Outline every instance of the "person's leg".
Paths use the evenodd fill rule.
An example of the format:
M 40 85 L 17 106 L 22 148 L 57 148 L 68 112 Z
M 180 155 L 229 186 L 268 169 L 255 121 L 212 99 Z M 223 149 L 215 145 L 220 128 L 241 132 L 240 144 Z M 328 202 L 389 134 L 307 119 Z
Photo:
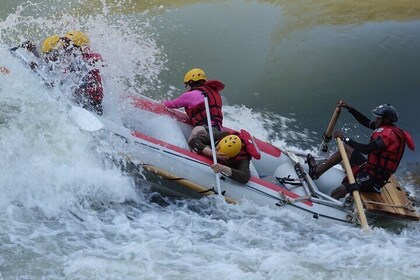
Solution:
M 382 185 L 372 176 L 368 172 L 364 170 L 359 170 L 356 175 L 354 173 L 355 179 L 355 184 L 350 184 L 345 177 L 344 181 L 339 187 L 335 189 L 331 192 L 331 196 L 337 200 L 343 197 L 348 193 L 352 193 L 355 189 L 361 192 L 376 192 L 374 193 L 380 192 Z
M 316 165 L 316 169 L 315 173 L 318 177 L 320 176 L 333 166 L 340 163 L 342 160 L 341 154 L 338 151 L 333 154 L 324 162 L 322 164 Z
M 204 128 L 206 127 L 200 126 L 196 126 L 192 131 L 189 137 L 188 142 L 192 141 L 190 140 L 198 136 L 207 136 L 208 134 L 206 129 Z
M 359 190 L 360 186 L 356 181 L 353 185 L 348 182 L 348 178 L 347 177 L 343 180 L 342 184 L 331 192 L 331 197 L 332 197 L 338 200 L 344 197 L 347 193 L 351 193 L 356 190 Z
M 348 193 L 347 189 L 344 184 L 342 184 L 331 192 L 331 197 L 338 200 L 342 198 Z
M 310 174 L 313 179 L 317 179 L 318 178 L 324 173 L 328 170 L 335 165 L 339 164 L 342 160 L 341 154 L 338 150 L 337 152 L 333 153 L 326 161 L 321 164 L 316 164 L 315 160 L 310 158 L 308 154 L 308 162 L 309 168 L 312 174 Z M 350 159 L 353 153 L 354 149 L 346 145 L 345 144 L 345 148 L 348 158 Z
M 356 183 L 360 186 L 359 189 L 360 192 L 369 192 L 380 193 L 382 188 L 384 184 L 379 181 L 365 170 L 362 170 L 358 172 L 358 173 L 355 177 L 355 179 Z

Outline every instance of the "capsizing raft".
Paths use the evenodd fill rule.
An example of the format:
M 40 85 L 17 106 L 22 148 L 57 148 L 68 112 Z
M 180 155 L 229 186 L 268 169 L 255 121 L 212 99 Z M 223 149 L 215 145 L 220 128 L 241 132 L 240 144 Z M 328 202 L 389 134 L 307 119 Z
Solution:
M 120 124 L 102 116 L 98 116 L 79 107 L 72 107 L 70 115 L 75 123 L 81 128 L 99 139 L 107 141 L 111 135 L 122 141 L 124 145 L 118 145 L 118 150 L 112 155 L 127 171 L 143 174 L 147 179 L 159 183 L 153 187 L 163 194 L 178 197 L 200 198 L 206 195 L 217 195 L 214 172 L 209 167 L 212 163 L 211 159 L 193 152 L 188 148 L 187 140 L 193 128 L 184 112 L 177 110 L 170 110 L 160 103 L 143 96 L 129 97 L 134 109 L 129 114 L 137 120 L 135 124 L 123 116 Z M 245 185 L 221 176 L 221 193 L 229 203 L 236 203 L 247 199 L 261 206 L 286 207 L 320 220 L 328 220 L 359 224 L 359 218 L 353 207 L 353 202 L 350 198 L 338 201 L 330 196 L 331 190 L 338 186 L 345 175 L 342 167 L 338 165 L 328 171 L 319 179 L 314 181 L 308 175 L 308 171 L 304 156 L 280 149 L 267 142 L 254 139 L 261 153 L 261 160 L 251 160 L 251 179 Z M 364 210 L 370 220 L 380 217 L 388 220 L 409 221 L 419 221 L 419 216 L 416 209 L 404 190 L 393 177 L 380 194 L 361 194 Z M 22 59 L 15 57 L 16 63 L 21 63 Z
M 121 160 L 129 170 L 143 172 L 147 179 L 159 183 L 154 189 L 165 195 L 176 197 L 200 198 L 206 195 L 217 195 L 214 173 L 209 167 L 212 163 L 211 159 L 193 152 L 188 148 L 187 140 L 193 128 L 186 114 L 178 110 L 170 110 L 160 103 L 143 96 L 131 97 L 131 102 L 136 109 L 134 114 L 136 120 L 143 120 L 132 125 L 125 121 L 127 127 L 121 126 L 102 117 L 97 117 L 104 125 L 104 130 L 110 131 L 128 140 L 129 145 L 134 144 L 136 148 L 131 148 L 119 155 Z M 339 201 L 330 196 L 331 191 L 339 185 L 346 174 L 340 164 L 324 173 L 318 180 L 312 180 L 308 173 L 308 168 L 305 162 L 306 156 L 278 148 L 269 143 L 255 138 L 255 142 L 258 146 L 261 154 L 261 160 L 252 159 L 250 168 L 252 176 L 248 183 L 242 184 L 221 175 L 221 193 L 229 203 L 238 202 L 248 200 L 262 206 L 285 207 L 304 213 L 316 219 L 339 221 L 349 223 L 359 224 L 359 219 L 354 207 L 352 198 L 348 196 L 344 199 Z M 382 190 L 381 194 L 361 193 L 364 209 L 370 221 L 380 219 L 404 221 L 419 221 L 419 216 L 415 207 L 406 192 L 401 187 L 393 176 L 390 181 Z M 234 131 L 227 128 L 223 129 Z

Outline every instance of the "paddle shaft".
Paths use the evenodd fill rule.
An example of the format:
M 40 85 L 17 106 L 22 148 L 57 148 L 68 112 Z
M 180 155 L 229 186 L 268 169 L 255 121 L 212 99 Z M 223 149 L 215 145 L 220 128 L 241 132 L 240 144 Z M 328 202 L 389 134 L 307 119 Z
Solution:
M 355 189 L 352 193 L 353 198 L 361 226 L 362 230 L 369 230 L 369 226 L 366 217 L 360 196 L 359 192 Z M 350 184 L 354 184 L 355 180 L 349 160 L 342 141 L 340 138 L 336 138 L 339 149 L 343 162 L 344 167 L 347 174 L 348 180 Z
M 341 107 L 338 107 L 337 105 L 334 112 L 327 128 L 327 129 L 323 135 L 323 140 L 320 147 L 319 152 L 323 151 L 321 152 L 327 153 L 328 151 L 328 143 L 332 137 L 332 133 L 335 126 L 337 122 L 339 116 L 341 112 Z
M 50 82 L 48 78 L 36 67 L 33 70 L 38 74 L 45 83 L 47 86 L 52 87 L 54 86 L 52 82 Z M 28 66 L 30 63 L 30 61 L 19 51 L 18 47 L 14 47 L 16 48 L 12 48 L 11 51 L 12 53 L 16 53 L 22 61 L 26 63 Z
M 204 94 L 205 109 L 206 109 L 207 122 L 209 134 L 211 146 L 213 161 L 214 164 L 217 164 L 217 159 L 215 145 L 213 133 L 212 123 L 211 122 L 211 118 L 209 106 L 208 99 L 206 94 Z M 216 182 L 217 190 L 218 194 L 221 195 L 220 177 L 219 174 L 215 173 Z
M 84 130 L 89 131 L 96 131 L 101 129 L 105 126 L 98 120 L 98 118 L 91 113 L 84 109 L 80 107 L 72 106 L 69 113 L 72 118 L 78 126 Z M 18 55 L 19 58 L 24 62 L 29 65 L 29 61 L 19 50 L 19 46 L 11 49 L 12 52 Z M 34 70 L 48 86 L 53 87 L 52 83 L 48 81 L 47 77 L 41 72 L 36 68 L 32 70 Z M 61 92 L 60 88 L 57 89 Z
M 335 110 L 329 124 L 325 133 L 325 137 L 328 139 L 330 139 L 332 137 L 332 133 L 337 121 L 339 116 L 341 112 L 341 107 L 336 106 Z

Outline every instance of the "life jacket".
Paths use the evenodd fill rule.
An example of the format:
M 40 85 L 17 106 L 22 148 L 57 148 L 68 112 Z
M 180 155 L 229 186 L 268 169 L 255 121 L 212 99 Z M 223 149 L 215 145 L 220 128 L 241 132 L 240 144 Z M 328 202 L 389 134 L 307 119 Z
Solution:
M 86 51 L 82 53 L 82 56 L 83 58 L 89 65 L 94 66 L 95 66 L 96 63 L 101 62 L 103 61 L 102 56 L 99 54 L 94 52 L 89 49 L 89 50 Z
M 88 51 L 81 53 L 84 60 L 91 68 L 83 79 L 83 84 L 80 86 L 79 93 L 87 96 L 90 102 L 97 104 L 102 102 L 103 96 L 103 91 L 102 80 L 101 75 L 99 69 L 96 64 L 102 61 L 102 58 L 100 54 L 92 52 L 91 50 L 86 50 Z
M 397 169 L 403 156 L 406 144 L 411 150 L 415 149 L 414 141 L 408 133 L 395 126 L 382 126 L 374 131 L 371 136 L 371 141 L 375 140 L 380 136 L 385 144 L 385 148 L 382 150 L 376 151 L 369 154 L 367 161 L 362 168 L 374 177 L 383 182 L 387 182 L 389 178 Z
M 222 99 L 219 92 L 224 89 L 224 84 L 219 81 L 215 80 L 210 80 L 201 85 L 193 90 L 199 90 L 207 95 L 212 123 L 222 128 L 223 117 L 222 110 Z M 193 126 L 198 126 L 207 124 L 207 120 L 205 103 L 203 102 L 191 108 L 185 108 L 186 114 L 190 117 Z
M 258 160 L 262 158 L 261 157 L 260 151 L 256 143 L 255 142 L 254 138 L 250 133 L 245 130 L 241 129 L 242 130 L 238 133 L 239 132 L 232 133 L 238 136 L 241 140 L 243 145 L 241 150 L 238 155 L 237 155 L 232 159 L 230 159 L 231 163 L 233 161 L 240 161 L 244 159 L 249 159 L 254 158 Z
M 95 103 L 99 103 L 102 101 L 103 97 L 103 92 L 102 79 L 100 74 L 99 69 L 93 69 L 88 72 L 86 79 L 87 79 L 86 88 L 87 95 L 89 96 L 89 99 Z

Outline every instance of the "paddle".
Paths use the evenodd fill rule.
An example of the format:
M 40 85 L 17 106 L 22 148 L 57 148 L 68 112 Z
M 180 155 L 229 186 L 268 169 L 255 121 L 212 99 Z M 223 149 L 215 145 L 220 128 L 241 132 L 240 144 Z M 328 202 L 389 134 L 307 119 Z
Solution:
M 75 122 L 77 126 L 86 131 L 93 132 L 101 129 L 104 128 L 104 124 L 92 113 L 83 108 L 75 106 L 72 106 L 70 111 L 69 114 L 70 118 Z
M 213 193 L 212 191 L 208 189 L 203 186 L 197 184 L 184 178 L 181 178 L 178 176 L 165 170 L 155 166 L 147 164 L 138 164 L 141 166 L 146 170 L 150 171 L 155 173 L 164 179 L 171 181 L 173 181 L 190 189 L 202 194 L 206 196 L 212 195 Z M 225 201 L 231 204 L 235 204 L 238 203 L 234 200 L 226 196 L 224 196 Z
M 18 58 L 19 58 L 25 63 L 29 66 L 31 62 L 28 59 L 28 58 L 23 55 L 19 50 L 20 47 L 15 47 L 10 49 L 11 52 L 17 54 Z M 54 87 L 54 83 L 49 80 L 37 67 L 33 68 L 32 68 L 41 78 L 48 87 Z
M 80 107 L 72 106 L 69 115 L 79 127 L 87 131 L 93 132 L 103 128 L 104 126 L 92 113 Z M 15 47 L 9 50 L 16 54 L 17 54 L 20 59 L 27 64 L 31 62 L 19 51 L 19 47 Z M 36 67 L 34 70 L 48 86 L 53 87 L 52 83 L 48 82 L 48 80 L 43 73 L 39 71 Z
M 353 198 L 355 207 L 358 215 L 362 230 L 365 232 L 371 231 L 370 230 L 366 217 L 360 196 L 358 190 L 354 190 L 352 193 Z M 336 138 L 339 149 L 343 162 L 345 170 L 347 174 L 349 183 L 351 184 L 355 184 L 355 179 L 350 165 L 349 160 L 342 141 L 340 138 Z
M 203 92 L 205 105 L 206 112 L 207 118 L 207 122 L 209 133 L 210 140 L 212 153 L 213 161 L 214 164 L 217 164 L 217 159 L 215 145 L 213 135 L 213 130 L 211 121 L 211 117 L 210 112 L 208 100 L 207 93 Z M 221 192 L 220 179 L 219 174 L 215 173 L 217 191 L 219 195 L 223 194 Z
M 328 144 L 329 142 L 332 138 L 332 133 L 337 121 L 341 111 L 341 107 L 338 106 L 336 107 L 331 119 L 326 131 L 324 133 L 322 137 L 322 142 L 318 151 L 318 156 L 321 156 L 322 153 L 327 155 L 328 153 Z

